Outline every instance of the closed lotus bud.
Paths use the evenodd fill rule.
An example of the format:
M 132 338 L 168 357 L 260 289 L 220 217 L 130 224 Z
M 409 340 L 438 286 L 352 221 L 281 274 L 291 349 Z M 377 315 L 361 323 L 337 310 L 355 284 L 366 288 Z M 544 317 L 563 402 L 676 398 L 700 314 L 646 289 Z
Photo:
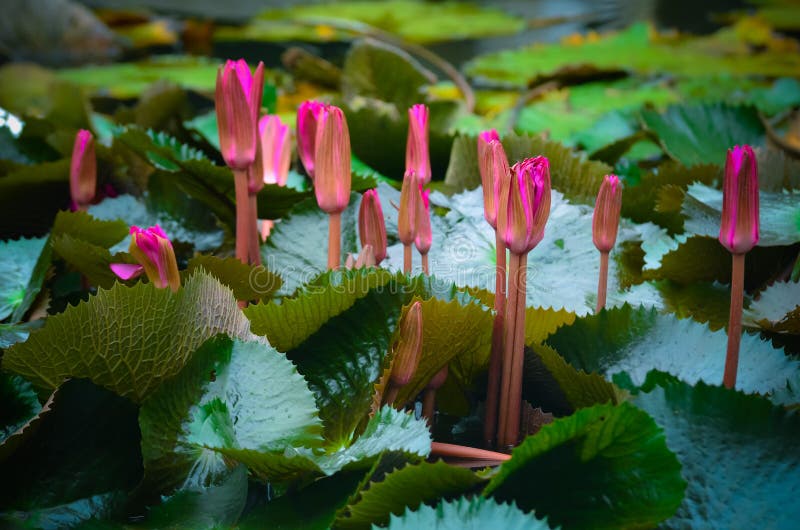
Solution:
M 404 177 L 401 190 L 400 203 L 398 214 L 398 239 L 405 245 L 410 245 L 414 243 L 416 234 L 416 219 L 418 208 L 417 203 L 420 199 L 419 188 L 420 184 L 413 170 L 407 171 Z
M 719 240 L 724 247 L 734 254 L 744 254 L 753 248 L 759 241 L 759 191 L 757 161 L 752 148 L 748 145 L 734 147 L 728 150 L 725 171 L 723 189 L 723 200 Z
M 510 174 L 510 170 L 507 158 L 502 145 L 497 137 L 496 131 L 492 130 L 480 134 L 478 140 L 478 158 L 481 177 L 484 201 L 484 215 L 488 223 L 493 227 L 497 228 L 497 214 L 501 191 Z
M 77 134 L 75 139 L 70 168 L 70 190 L 73 203 L 80 207 L 85 207 L 95 198 L 97 178 L 96 160 L 93 135 L 89 130 L 80 130 Z
M 406 171 L 413 170 L 423 186 L 427 185 L 431 179 L 431 172 L 429 150 L 428 115 L 428 108 L 422 104 L 418 104 L 411 107 L 408 112 L 409 116 L 409 124 L 406 154 Z
M 349 270 L 355 268 L 355 263 L 356 263 L 355 259 L 353 255 L 349 253 L 346 258 L 345 261 L 345 268 Z
M 329 106 L 319 113 L 317 125 L 314 162 L 315 166 L 314 190 L 318 204 L 322 210 L 328 213 L 338 213 L 343 211 L 349 202 L 351 189 L 351 156 L 349 131 L 344 114 L 338 107 Z
M 400 328 L 399 338 L 396 344 L 390 379 L 392 384 L 401 387 L 409 383 L 415 375 L 421 357 L 423 332 L 422 310 L 420 301 L 416 301 L 411 305 L 399 324 Z
M 320 102 L 311 100 L 303 103 L 298 107 L 296 128 L 297 136 L 297 145 L 299 157 L 309 176 L 313 179 L 315 174 L 315 149 L 317 134 L 317 124 L 320 115 L 327 105 Z
M 420 254 L 424 255 L 428 253 L 432 244 L 432 236 L 429 198 L 430 190 L 423 190 L 420 188 L 419 192 L 420 194 L 417 201 L 417 211 L 415 221 L 416 229 L 415 240 L 415 244 Z
M 545 225 L 550 212 L 551 192 L 549 165 L 547 158 L 541 156 L 524 160 L 511 167 L 511 177 L 502 190 L 498 218 L 497 228 L 500 232 L 507 247 L 513 253 L 519 255 L 527 253 L 535 247 L 543 238 Z
M 441 369 L 434 376 L 427 384 L 426 389 L 431 390 L 437 390 L 443 386 L 448 376 L 448 365 L 446 365 Z
M 593 224 L 592 228 L 594 244 L 600 252 L 609 252 L 613 247 L 616 241 L 620 217 L 622 194 L 622 185 L 620 179 L 615 175 L 606 175 L 603 180 L 596 201 L 593 216 Z
M 180 286 L 180 277 L 178 272 L 175 254 L 171 243 L 161 228 L 157 225 L 143 230 L 133 225 L 130 230 L 132 240 L 128 251 L 139 264 L 111 264 L 112 271 L 124 280 L 130 279 L 139 275 L 144 272 L 150 281 L 159 288 L 170 287 L 173 292 L 178 290 Z
M 372 189 L 366 191 L 363 195 L 359 210 L 358 225 L 360 240 L 362 247 L 371 246 L 373 250 L 375 263 L 378 264 L 385 259 L 387 252 L 387 239 L 385 221 L 377 190 Z
M 257 156 L 253 168 L 251 181 L 248 185 L 250 193 L 256 193 L 266 184 L 276 184 L 280 186 L 285 186 L 287 181 L 291 155 L 291 138 L 289 126 L 282 123 L 279 117 L 275 115 L 265 115 L 259 120 L 258 129 L 258 142 Z
M 218 71 L 216 85 L 215 102 L 221 151 L 227 165 L 233 169 L 246 169 L 253 164 L 256 156 L 257 124 L 263 90 L 264 65 L 260 62 L 254 74 L 251 74 L 249 67 L 244 60 L 234 61 L 228 60 Z
M 374 251 L 371 245 L 368 244 L 363 247 L 356 260 L 354 264 L 356 268 L 373 267 L 377 264 L 374 256 Z

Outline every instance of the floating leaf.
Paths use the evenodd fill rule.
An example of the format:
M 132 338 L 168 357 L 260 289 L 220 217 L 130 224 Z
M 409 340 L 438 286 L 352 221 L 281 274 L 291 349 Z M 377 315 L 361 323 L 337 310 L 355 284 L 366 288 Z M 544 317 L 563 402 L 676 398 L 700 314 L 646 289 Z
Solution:
M 699 382 L 695 387 L 671 379 L 663 374 L 651 373 L 643 391 L 633 398 L 636 405 L 646 410 L 665 431 L 667 444 L 681 462 L 683 476 L 687 482 L 686 494 L 676 515 L 664 523 L 664 528 L 698 528 L 765 527 L 788 530 L 795 527 L 800 511 L 793 492 L 800 486 L 800 458 L 794 448 L 800 432 L 800 418 L 765 399 Z
M 26 298 L 27 291 L 41 254 L 47 242 L 45 238 L 24 239 L 5 241 L 0 241 L 0 322 L 10 316 L 22 306 Z M 41 285 L 42 277 L 38 284 Z
M 500 501 L 515 501 L 524 510 L 534 509 L 537 514 L 547 516 L 548 520 L 565 528 L 623 528 L 652 527 L 673 515 L 681 502 L 686 484 L 680 476 L 680 465 L 674 454 L 669 451 L 662 432 L 648 414 L 627 403 L 619 405 L 598 405 L 580 410 L 571 416 L 544 425 L 536 435 L 527 438 L 512 451 L 512 459 L 502 464 L 485 489 L 484 494 Z M 558 477 L 557 480 L 541 480 L 545 476 Z
M 589 372 L 595 372 L 611 377 L 622 372 L 628 373 L 634 384 L 642 384 L 648 372 L 653 369 L 661 370 L 691 384 L 701 381 L 712 384 L 721 381 L 726 356 L 727 334 L 723 331 L 711 331 L 705 326 L 688 319 L 680 320 L 671 315 L 661 315 L 653 310 L 637 309 L 627 306 L 578 319 L 571 325 L 560 329 L 546 341 L 574 367 Z M 775 403 L 800 403 L 800 362 L 787 357 L 782 350 L 774 348 L 770 343 L 754 335 L 744 334 L 741 340 L 737 387 L 748 393 L 768 394 Z
M 178 373 L 194 350 L 208 338 L 222 332 L 238 338 L 250 338 L 248 321 L 240 312 L 230 291 L 201 270 L 185 281 L 184 287 L 176 293 L 141 283 L 129 288 L 118 284 L 109 290 L 99 289 L 98 294 L 58 315 L 49 316 L 42 329 L 33 332 L 26 342 L 11 347 L 3 356 L 3 368 L 27 378 L 39 388 L 54 389 L 69 377 L 85 377 L 139 403 L 166 379 Z
M 4 405 L 0 415 L 0 446 L 4 446 L 7 439 L 23 427 L 29 420 L 37 415 L 42 407 L 31 384 L 22 378 L 18 376 L 0 372 L 0 396 Z M 0 461 L 4 460 L 1 455 L 6 451 L 4 447 L 0 452 Z
M 404 514 L 390 517 L 388 530 L 409 530 L 423 528 L 435 528 L 439 530 L 475 530 L 489 528 L 502 528 L 506 530 L 547 530 L 551 528 L 546 521 L 538 519 L 532 514 L 526 514 L 520 510 L 512 503 L 507 504 L 497 503 L 493 500 L 476 497 L 469 499 L 462 497 L 450 502 L 446 501 L 440 502 L 435 508 L 425 505 L 416 510 L 407 509 Z
M 743 319 L 746 324 L 772 331 L 782 333 L 800 334 L 800 283 L 792 282 L 777 282 L 760 293 L 756 299 L 743 314 Z
M 280 277 L 262 266 L 253 266 L 244 264 L 235 257 L 221 258 L 211 255 L 199 255 L 190 260 L 186 272 L 190 276 L 193 271 L 199 268 L 204 270 L 224 285 L 231 289 L 235 298 L 241 300 L 269 299 L 273 293 L 279 289 L 282 283 Z

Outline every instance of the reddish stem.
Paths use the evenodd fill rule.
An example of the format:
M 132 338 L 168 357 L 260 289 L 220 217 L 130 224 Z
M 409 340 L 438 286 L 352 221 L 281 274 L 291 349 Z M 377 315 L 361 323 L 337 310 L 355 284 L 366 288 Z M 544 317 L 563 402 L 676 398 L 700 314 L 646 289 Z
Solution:
M 429 388 L 424 391 L 423 396 L 423 405 L 422 412 L 423 416 L 427 419 L 429 425 L 433 425 L 433 421 L 435 413 L 436 391 L 437 390 Z
M 503 350 L 503 332 L 506 307 L 506 251 L 505 244 L 500 234 L 496 234 L 496 280 L 494 308 L 496 313 L 493 324 L 492 339 L 487 391 L 484 430 L 484 442 L 486 447 L 494 447 L 497 425 L 499 392 Z
M 519 286 L 517 280 L 520 263 L 520 256 L 512 253 L 508 262 L 508 284 L 503 339 L 503 353 L 501 361 L 501 382 L 499 394 L 497 438 L 497 447 L 504 448 L 511 446 L 515 443 L 508 440 L 507 435 L 509 431 L 508 427 L 511 398 L 510 394 L 513 376 L 513 363 L 516 314 L 518 306 Z
M 429 264 L 428 255 L 426 252 L 425 254 L 421 254 L 421 260 L 422 270 L 424 274 L 428 275 L 429 273 Z
M 384 394 L 384 404 L 392 406 L 398 395 L 400 387 L 395 385 L 390 382 L 387 386 L 386 390 Z
M 408 245 L 404 245 L 404 260 L 403 271 L 407 274 L 411 273 L 412 265 L 412 249 L 410 244 Z
M 334 270 L 340 268 L 341 238 L 341 213 L 331 213 L 329 216 L 329 234 L 328 257 L 328 270 Z
M 248 214 L 250 205 L 248 189 L 248 170 L 233 169 L 235 187 L 236 209 L 236 256 L 243 264 L 248 264 L 249 260 L 249 248 L 248 241 L 250 218 Z
M 260 244 L 260 240 L 258 231 L 257 202 L 257 194 L 249 194 L 250 217 L 251 215 L 250 226 L 251 232 L 248 241 L 248 248 L 249 260 L 251 265 L 261 265 Z
M 518 443 L 521 419 L 522 387 L 522 381 L 524 360 L 525 330 L 526 286 L 526 280 L 527 254 L 518 256 L 519 264 L 516 271 L 516 275 L 511 278 L 517 288 L 517 305 L 514 317 L 514 340 L 510 386 L 509 390 L 508 417 L 506 424 L 505 447 L 514 446 Z
M 506 461 L 510 460 L 511 455 L 466 446 L 437 442 L 431 442 L 431 455 L 443 457 L 468 459 L 487 460 Z
M 595 312 L 598 313 L 605 307 L 607 296 L 608 271 L 609 261 L 609 252 L 600 252 L 600 269 L 597 293 L 597 303 Z
M 745 254 L 733 254 L 732 259 L 731 297 L 729 318 L 727 352 L 724 372 L 723 383 L 726 388 L 733 389 L 736 383 L 742 324 L 741 325 L 743 302 Z

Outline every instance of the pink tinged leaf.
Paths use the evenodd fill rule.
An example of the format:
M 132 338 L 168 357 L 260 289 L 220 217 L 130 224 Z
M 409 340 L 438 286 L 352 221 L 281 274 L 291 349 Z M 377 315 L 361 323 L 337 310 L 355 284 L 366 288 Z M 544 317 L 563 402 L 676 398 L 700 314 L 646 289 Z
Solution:
M 143 265 L 122 263 L 113 263 L 109 265 L 112 272 L 120 278 L 126 281 L 138 277 L 145 271 Z

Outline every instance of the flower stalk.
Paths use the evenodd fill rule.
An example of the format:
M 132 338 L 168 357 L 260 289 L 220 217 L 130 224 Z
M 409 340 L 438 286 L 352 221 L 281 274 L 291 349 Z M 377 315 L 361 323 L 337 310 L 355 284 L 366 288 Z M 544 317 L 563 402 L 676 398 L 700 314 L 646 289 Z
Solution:
M 421 185 L 417 202 L 415 241 L 415 245 L 421 257 L 422 270 L 425 275 L 430 274 L 429 267 L 428 254 L 432 244 L 432 235 L 429 198 L 430 190 L 422 190 Z
M 448 376 L 448 365 L 445 365 L 429 382 L 423 393 L 423 403 L 422 414 L 432 426 L 435 413 L 436 394 L 437 390 L 443 386 Z

